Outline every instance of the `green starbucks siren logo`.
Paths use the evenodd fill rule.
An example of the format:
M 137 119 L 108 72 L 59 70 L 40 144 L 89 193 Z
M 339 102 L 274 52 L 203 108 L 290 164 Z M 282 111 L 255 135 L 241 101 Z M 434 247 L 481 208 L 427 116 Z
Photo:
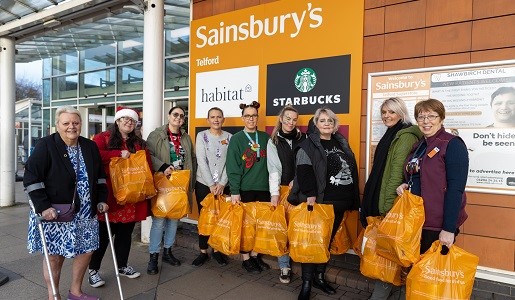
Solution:
M 297 72 L 295 79 L 295 85 L 297 89 L 301 92 L 305 93 L 311 91 L 314 87 L 316 85 L 317 79 L 316 74 L 314 70 L 310 68 L 303 68 Z

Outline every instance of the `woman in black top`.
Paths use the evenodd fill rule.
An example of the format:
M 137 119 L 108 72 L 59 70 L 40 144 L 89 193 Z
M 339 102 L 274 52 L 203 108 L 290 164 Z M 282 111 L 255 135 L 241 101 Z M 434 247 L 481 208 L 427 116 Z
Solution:
M 334 112 L 327 108 L 320 108 L 315 113 L 312 123 L 308 129 L 308 138 L 300 144 L 296 157 L 296 177 L 289 200 L 293 205 L 306 200 L 309 206 L 316 203 L 325 204 L 332 204 L 335 216 L 331 238 L 334 236 L 346 210 L 357 210 L 359 206 L 359 192 L 356 160 L 347 140 L 338 131 L 338 120 Z M 309 299 L 312 282 L 314 287 L 320 289 L 328 294 L 335 294 L 336 290 L 326 282 L 324 277 L 327 263 L 320 264 L 302 263 L 302 275 L 303 285 L 298 299 Z

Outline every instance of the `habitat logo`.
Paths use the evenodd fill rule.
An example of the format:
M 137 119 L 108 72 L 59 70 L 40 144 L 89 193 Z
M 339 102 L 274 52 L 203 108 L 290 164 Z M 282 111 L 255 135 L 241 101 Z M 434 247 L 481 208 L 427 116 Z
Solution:
M 259 70 L 258 66 L 245 67 L 213 71 L 207 72 L 197 73 L 196 78 L 195 99 L 196 109 L 195 118 L 206 118 L 209 109 L 216 106 L 222 109 L 225 117 L 237 117 L 241 116 L 241 111 L 239 108 L 239 103 L 250 103 L 253 101 L 258 101 L 258 92 Z
M 284 106 L 290 105 L 297 109 L 300 114 L 308 115 L 314 113 L 319 107 L 326 106 L 338 114 L 349 113 L 350 77 L 350 55 L 337 56 L 267 65 L 266 112 L 267 117 L 277 115 Z
M 297 72 L 295 79 L 295 87 L 301 92 L 305 93 L 311 91 L 314 87 L 316 83 L 317 79 L 316 74 L 314 70 L 310 68 L 303 68 Z

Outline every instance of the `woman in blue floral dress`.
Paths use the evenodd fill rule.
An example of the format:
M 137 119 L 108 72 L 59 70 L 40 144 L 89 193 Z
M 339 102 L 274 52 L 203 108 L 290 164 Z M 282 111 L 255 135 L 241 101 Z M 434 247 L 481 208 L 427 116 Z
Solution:
M 56 123 L 57 133 L 43 138 L 37 144 L 25 167 L 24 180 L 24 185 L 34 206 L 35 212 L 43 218 L 43 229 L 48 250 L 51 271 L 58 292 L 61 269 L 65 258 L 73 258 L 72 282 L 67 299 L 75 300 L 79 299 L 90 300 L 99 298 L 83 293 L 81 287 L 84 275 L 93 251 L 98 248 L 98 222 L 96 218 L 97 206 L 100 202 L 102 211 L 106 211 L 109 207 L 104 203 L 107 197 L 106 180 L 98 149 L 95 143 L 80 136 L 81 128 L 81 116 L 79 111 L 72 107 L 67 106 L 56 109 Z M 28 238 L 28 249 L 30 253 L 43 252 L 41 240 L 38 230 L 34 212 L 30 211 Z M 53 207 L 56 204 L 71 204 L 75 214 L 71 222 L 62 222 L 56 221 L 60 212 Z M 45 261 L 43 259 L 43 271 L 48 290 L 48 299 L 54 299 L 50 280 Z

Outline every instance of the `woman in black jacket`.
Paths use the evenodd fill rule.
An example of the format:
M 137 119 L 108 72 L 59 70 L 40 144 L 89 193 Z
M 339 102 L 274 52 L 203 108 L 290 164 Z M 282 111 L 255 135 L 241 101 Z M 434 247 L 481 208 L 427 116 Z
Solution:
M 46 220 L 43 224 L 46 243 L 48 249 L 50 266 L 57 293 L 56 297 L 60 300 L 59 291 L 59 283 L 61 271 L 65 258 L 73 258 L 73 270 L 70 290 L 67 299 L 76 299 L 91 300 L 99 298 L 83 293 L 81 287 L 84 275 L 93 251 L 99 247 L 98 224 L 96 217 L 97 205 L 101 203 L 101 212 L 107 211 L 108 207 L 105 203 L 108 193 L 106 183 L 106 176 L 103 169 L 98 148 L 94 142 L 80 136 L 82 122 L 80 112 L 75 108 L 67 106 L 57 108 L 55 116 L 57 133 L 40 139 L 26 164 L 23 183 L 36 213 Z M 28 248 L 30 253 L 43 252 L 41 239 L 38 233 L 35 213 L 31 211 L 29 224 L 28 241 Z M 45 262 L 43 262 L 43 272 L 47 286 L 49 299 L 54 299 L 51 283 Z M 60 222 L 58 216 L 70 212 L 74 212 L 73 220 Z M 62 204 L 68 207 L 65 212 L 54 208 L 55 204 Z
M 308 130 L 308 138 L 300 144 L 296 157 L 296 175 L 293 188 L 289 198 L 290 203 L 295 204 L 305 201 L 308 205 L 321 204 L 332 204 L 335 216 L 331 238 L 333 238 L 346 210 L 357 210 L 359 206 L 359 192 L 356 160 L 347 140 L 338 131 L 338 120 L 334 112 L 327 108 L 319 108 L 315 113 L 312 124 Z M 302 276 L 303 284 L 298 299 L 309 299 L 312 285 L 328 294 L 335 294 L 336 290 L 326 282 L 324 277 L 327 264 L 302 263 Z

